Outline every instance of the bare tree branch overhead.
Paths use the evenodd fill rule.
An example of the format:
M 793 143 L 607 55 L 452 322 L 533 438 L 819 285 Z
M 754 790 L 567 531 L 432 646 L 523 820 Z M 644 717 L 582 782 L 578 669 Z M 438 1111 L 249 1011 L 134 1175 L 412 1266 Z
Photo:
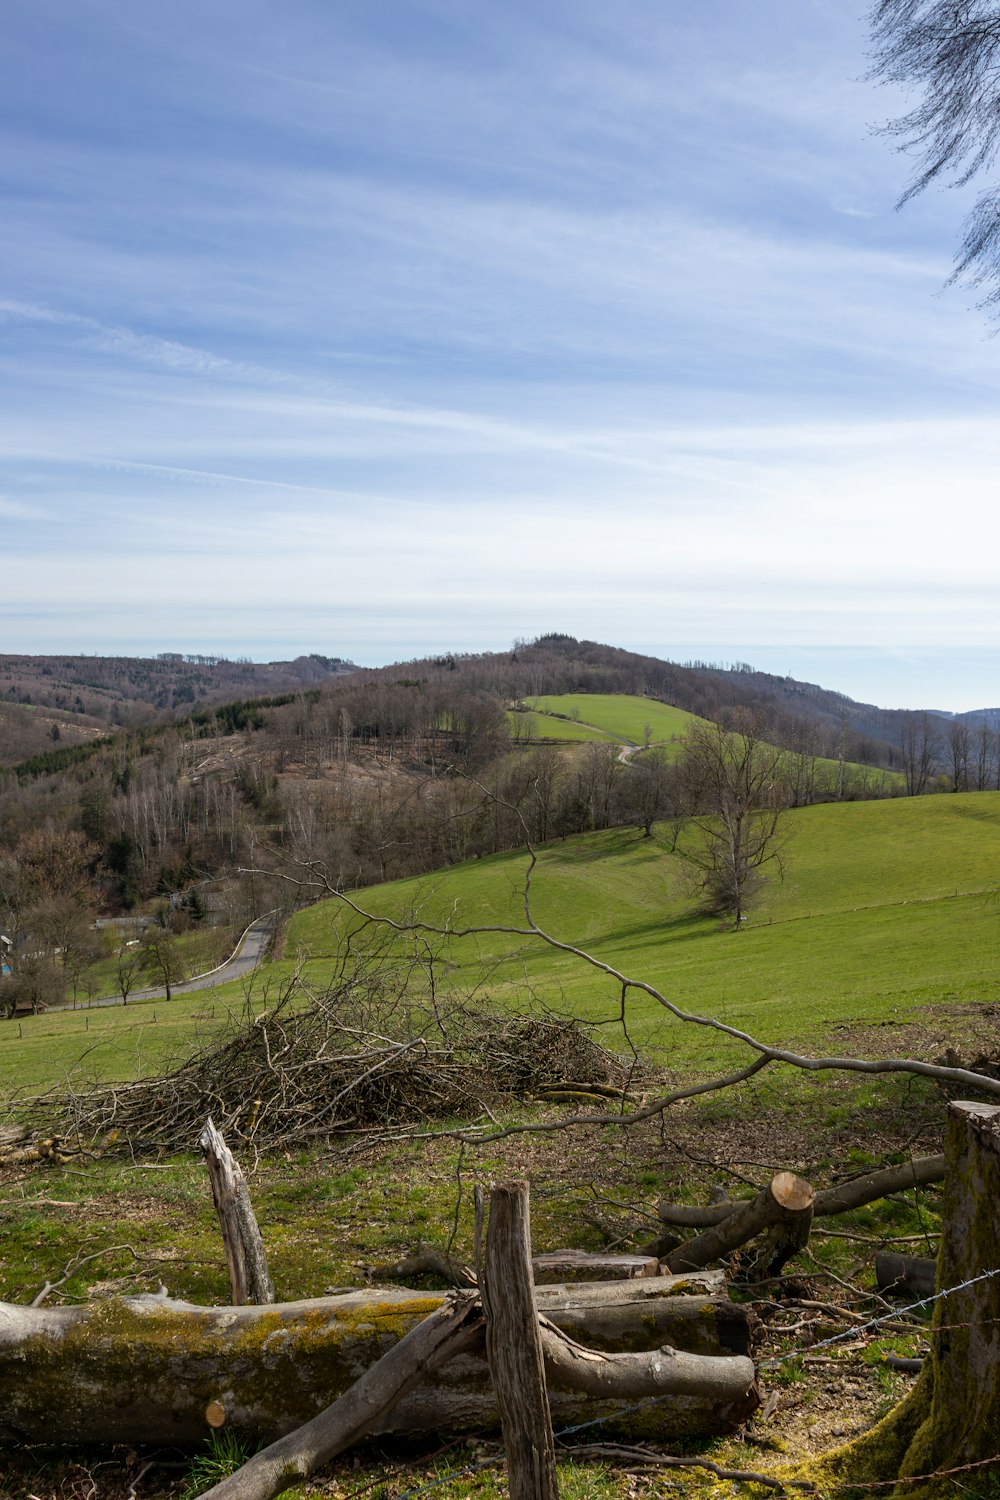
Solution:
M 899 201 L 900 207 L 936 181 L 960 187 L 993 168 L 1000 145 L 1000 6 L 987 0 L 952 3 L 948 0 L 878 0 L 871 10 L 873 79 L 920 91 L 919 103 L 881 128 L 900 142 L 900 149 L 916 157 L 917 165 L 911 181 Z M 950 285 L 962 277 L 982 291 L 980 306 L 990 310 L 1000 308 L 1000 186 L 984 187 L 966 219 Z

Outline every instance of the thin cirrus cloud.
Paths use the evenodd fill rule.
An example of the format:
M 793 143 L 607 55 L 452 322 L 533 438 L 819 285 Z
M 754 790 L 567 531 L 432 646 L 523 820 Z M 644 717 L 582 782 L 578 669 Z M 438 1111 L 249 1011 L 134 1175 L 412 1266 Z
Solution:
M 794 662 L 799 673 L 883 701 L 973 706 L 992 697 L 988 548 L 968 548 L 962 534 L 989 534 L 999 448 L 997 350 L 961 294 L 942 295 L 964 197 L 933 197 L 893 214 L 907 166 L 868 127 L 897 103 L 865 82 L 864 25 L 844 9 L 801 0 L 687 10 L 636 0 L 465 7 L 452 0 L 391 0 L 377 7 L 225 0 L 134 8 L 121 0 L 37 1 L 0 19 L 0 178 L 7 246 L 0 272 L 0 522 L 6 567 L 0 615 L 9 649 L 322 651 L 374 661 L 445 648 L 498 647 L 552 627 L 671 655 Z M 942 642 L 977 665 L 967 682 L 948 669 Z

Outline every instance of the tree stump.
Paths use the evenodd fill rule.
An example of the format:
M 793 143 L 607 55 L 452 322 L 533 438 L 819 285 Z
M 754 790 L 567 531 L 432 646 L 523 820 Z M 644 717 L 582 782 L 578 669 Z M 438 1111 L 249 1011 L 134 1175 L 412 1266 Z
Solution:
M 851 1484 L 878 1483 L 887 1500 L 937 1500 L 953 1490 L 949 1470 L 968 1495 L 994 1494 L 1000 1467 L 1000 1106 L 954 1101 L 948 1107 L 944 1212 L 937 1275 L 938 1292 L 951 1289 L 935 1303 L 930 1332 L 931 1353 L 911 1394 L 870 1432 L 809 1470 L 809 1478 Z M 891 1490 L 885 1481 L 900 1480 Z

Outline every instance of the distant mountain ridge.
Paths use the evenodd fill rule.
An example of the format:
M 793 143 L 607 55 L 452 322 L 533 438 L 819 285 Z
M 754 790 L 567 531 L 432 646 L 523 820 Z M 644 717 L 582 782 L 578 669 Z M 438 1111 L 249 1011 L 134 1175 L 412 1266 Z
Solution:
M 11 763 L 52 747 L 53 743 L 76 744 L 119 727 L 132 728 L 239 699 L 279 694 L 327 685 L 357 668 L 345 659 L 315 653 L 288 661 L 261 663 L 212 656 L 166 652 L 154 658 L 71 655 L 41 656 L 0 654 L 0 763 Z
M 509 701 L 547 693 L 614 692 L 646 694 L 705 717 L 723 719 L 744 708 L 764 716 L 772 737 L 789 748 L 897 768 L 906 724 L 925 716 L 939 723 L 1000 730 L 1000 707 L 958 713 L 888 709 L 854 700 L 835 689 L 759 671 L 744 662 L 729 667 L 699 662 L 683 664 L 553 632 L 497 652 L 458 652 L 361 669 L 344 658 L 313 653 L 289 660 L 260 663 L 192 653 L 164 652 L 152 658 L 78 655 L 0 655 L 0 764 L 50 748 L 53 742 L 77 743 L 118 727 L 134 727 L 178 718 L 228 702 L 311 690 L 330 691 L 346 677 L 398 686 L 449 682 L 471 692 L 485 692 Z

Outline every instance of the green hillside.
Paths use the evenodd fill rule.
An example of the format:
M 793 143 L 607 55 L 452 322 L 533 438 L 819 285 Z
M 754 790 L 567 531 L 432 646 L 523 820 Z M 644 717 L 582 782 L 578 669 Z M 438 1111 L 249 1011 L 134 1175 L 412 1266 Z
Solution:
M 534 741 L 552 741 L 576 743 L 598 741 L 607 743 L 624 744 L 624 737 L 579 722 L 536 711 L 511 710 L 506 714 L 514 739 L 526 739 Z
M 767 1038 L 835 1052 L 837 1025 L 903 1020 L 918 1006 L 996 1000 L 1000 989 L 1000 794 L 962 794 L 928 798 L 817 806 L 788 813 L 787 878 L 768 887 L 746 927 L 737 935 L 693 913 L 684 862 L 661 839 L 646 840 L 631 830 L 615 830 L 550 845 L 541 851 L 533 882 L 533 913 L 547 931 L 656 986 L 684 1008 L 702 1011 Z M 450 939 L 450 985 L 472 988 L 492 966 L 483 989 L 513 1005 L 526 1003 L 532 990 L 545 1003 L 593 1020 L 617 1013 L 619 987 L 573 956 L 544 947 L 538 940 L 485 932 L 474 939 Z M 359 895 L 358 904 L 378 913 L 459 927 L 523 924 L 524 856 L 502 855 L 454 868 L 429 879 L 394 883 Z M 711 1034 L 670 1020 L 654 1001 L 642 998 L 633 1004 L 632 1040 L 681 1068 L 715 1063 L 730 1046 Z M 292 945 L 315 956 L 332 950 L 345 915 L 335 902 L 318 904 L 293 919 Z
M 877 1023 L 891 1042 L 892 1027 L 915 1017 L 940 1028 L 940 1051 L 950 1040 L 948 1021 L 920 1008 L 1000 1000 L 1000 793 L 968 794 L 818 806 L 787 813 L 786 876 L 766 889 L 743 930 L 736 934 L 695 913 L 684 861 L 670 852 L 667 837 L 644 838 L 631 828 L 555 841 L 541 850 L 533 880 L 533 914 L 553 936 L 585 947 L 598 958 L 658 987 L 670 1000 L 759 1035 L 825 1053 L 845 1050 L 838 1027 Z M 53 1013 L 0 1027 L 0 1087 L 31 1092 L 53 1081 L 81 1057 L 88 1072 L 119 1077 L 144 1075 L 185 1050 L 194 1033 L 223 1023 L 229 1007 L 239 1012 L 245 1003 L 244 984 L 237 981 L 209 992 L 115 1009 Z M 611 1019 L 604 1040 L 616 1038 L 620 987 L 577 958 L 532 939 L 485 931 L 472 939 L 449 939 L 437 984 L 518 1008 L 538 1003 L 594 1021 Z M 524 855 L 506 854 L 474 861 L 418 880 L 395 882 L 356 894 L 358 905 L 377 913 L 452 927 L 523 926 Z M 257 980 L 257 1002 L 267 1004 L 268 987 L 290 976 L 296 957 L 306 957 L 306 977 L 316 984 L 327 981 L 344 932 L 357 922 L 340 902 L 331 899 L 302 910 L 291 920 L 285 960 L 265 966 Z M 679 1072 L 712 1065 L 743 1052 L 709 1031 L 678 1024 L 652 999 L 636 997 L 629 1005 L 629 1032 L 636 1045 Z
M 671 742 L 684 735 L 694 723 L 704 722 L 692 714 L 651 699 L 626 694 L 590 694 L 579 693 L 528 698 L 523 701 L 536 718 L 539 735 L 581 739 L 593 737 L 588 731 L 597 730 L 628 743 L 643 745 L 648 730 L 652 742 Z M 555 724 L 561 725 L 557 734 L 551 727 Z
M 696 725 L 707 721 L 678 708 L 645 697 L 625 694 L 575 694 L 535 696 L 524 700 L 528 711 L 513 711 L 507 715 L 516 735 L 519 730 L 526 738 L 571 741 L 610 739 L 629 745 L 653 744 L 661 747 L 671 761 L 679 753 L 684 736 Z M 838 785 L 854 788 L 854 795 L 881 795 L 902 793 L 905 779 L 898 773 L 879 770 L 852 762 L 839 763 L 825 757 L 815 757 L 814 765 L 818 781 L 830 796 Z M 796 757 L 788 751 L 787 765 L 793 781 Z

